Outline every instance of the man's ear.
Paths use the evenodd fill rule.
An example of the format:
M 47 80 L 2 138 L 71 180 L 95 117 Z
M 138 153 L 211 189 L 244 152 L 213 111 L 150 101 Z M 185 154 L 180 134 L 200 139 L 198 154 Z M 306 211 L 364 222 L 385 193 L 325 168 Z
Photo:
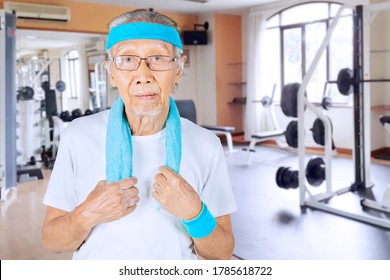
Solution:
M 183 68 L 179 67 L 178 66 L 176 76 L 175 80 L 175 83 L 179 83 L 181 79 L 183 74 L 185 61 L 187 60 L 187 57 L 184 55 L 180 57 L 181 63 L 183 66 Z
M 108 72 L 109 80 L 112 87 L 117 87 L 115 78 L 114 77 L 111 72 Z
M 106 60 L 104 63 L 104 65 L 107 71 L 108 77 L 109 75 L 109 80 L 112 87 L 116 87 L 116 83 L 115 78 L 112 74 L 110 66 L 111 68 L 111 66 L 110 62 Z

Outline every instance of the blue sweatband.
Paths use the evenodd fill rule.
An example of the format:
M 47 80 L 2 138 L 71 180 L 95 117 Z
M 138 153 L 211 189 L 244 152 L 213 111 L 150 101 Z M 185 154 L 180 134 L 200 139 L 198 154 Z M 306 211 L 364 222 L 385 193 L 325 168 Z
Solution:
M 201 211 L 198 216 L 190 220 L 185 220 L 181 219 L 182 223 L 183 223 L 189 235 L 193 238 L 202 238 L 207 236 L 215 229 L 216 225 L 217 225 L 216 220 L 209 211 L 206 205 L 202 202 L 202 207 Z
M 108 50 L 114 45 L 122 41 L 128 40 L 145 39 L 152 39 L 165 41 L 170 43 L 182 50 L 182 45 L 179 34 L 176 29 L 166 25 L 159 24 L 147 22 L 133 22 L 119 25 L 115 27 L 110 30 L 107 39 L 106 50 Z

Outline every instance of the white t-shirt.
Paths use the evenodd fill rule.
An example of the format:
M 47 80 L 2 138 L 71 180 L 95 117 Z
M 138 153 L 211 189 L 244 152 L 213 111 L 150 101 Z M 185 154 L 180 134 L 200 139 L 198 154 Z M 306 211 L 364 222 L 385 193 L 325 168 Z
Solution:
M 138 180 L 136 186 L 139 190 L 140 201 L 137 206 L 136 210 L 121 219 L 95 226 L 81 247 L 73 255 L 73 259 L 196 259 L 193 242 L 179 219 L 169 213 L 159 206 L 152 196 L 154 176 L 158 173 L 158 168 L 165 164 L 165 129 L 156 134 L 148 136 L 133 136 L 133 174 Z M 56 160 L 44 199 L 46 205 L 70 212 L 78 205 L 82 203 L 100 180 L 105 180 L 105 148 L 108 111 L 73 120 L 63 132 Z M 224 153 L 219 139 L 212 133 L 181 117 L 182 131 L 182 157 L 180 169 L 180 175 L 195 189 L 214 217 L 230 214 L 236 210 L 236 205 L 231 186 Z

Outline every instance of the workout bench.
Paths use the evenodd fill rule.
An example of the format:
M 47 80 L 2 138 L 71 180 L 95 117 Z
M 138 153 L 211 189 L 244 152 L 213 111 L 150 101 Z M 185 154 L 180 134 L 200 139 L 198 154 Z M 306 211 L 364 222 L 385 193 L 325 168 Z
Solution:
M 379 120 L 380 122 L 384 127 L 389 134 L 390 134 L 390 116 L 381 116 Z
M 196 111 L 195 104 L 193 100 L 187 99 L 189 100 L 175 100 L 176 105 L 178 109 L 180 116 L 189 120 L 195 123 L 196 124 L 197 123 L 196 118 Z M 200 125 L 200 126 L 209 130 L 213 132 L 218 135 L 218 134 L 222 134 L 226 136 L 227 144 L 228 148 L 228 152 L 231 153 L 234 151 L 233 146 L 233 142 L 231 133 L 234 132 L 235 128 L 231 126 L 226 126 L 206 125 Z
M 257 133 L 251 135 L 251 140 L 248 149 L 247 165 L 251 163 L 253 152 L 255 152 L 255 145 L 260 142 L 263 142 L 269 140 L 277 139 L 285 135 L 285 131 L 279 128 L 278 122 L 277 122 L 274 110 L 273 98 L 275 93 L 276 85 L 274 84 L 271 97 L 265 95 L 261 100 L 257 101 L 253 101 L 253 103 L 261 103 L 264 108 L 267 109 L 270 115 L 274 129 L 275 130 L 261 132 Z
M 255 150 L 254 148 L 257 143 L 266 141 L 276 139 L 282 136 L 284 136 L 284 131 L 280 129 L 275 129 L 277 130 L 267 131 L 263 132 L 254 134 L 251 135 L 251 140 L 248 149 L 248 153 L 247 164 L 250 164 L 252 159 L 252 155 Z

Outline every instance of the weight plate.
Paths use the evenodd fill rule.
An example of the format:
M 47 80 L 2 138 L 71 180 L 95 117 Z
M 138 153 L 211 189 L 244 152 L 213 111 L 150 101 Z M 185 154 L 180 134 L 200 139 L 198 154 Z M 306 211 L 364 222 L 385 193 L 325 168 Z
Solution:
M 55 84 L 57 90 L 61 92 L 62 92 L 66 90 L 66 85 L 64 81 L 60 80 L 58 82 L 57 80 L 56 86 Z
M 337 81 L 337 86 L 340 93 L 344 95 L 349 95 L 353 90 L 353 73 L 351 69 L 345 68 L 343 70 L 342 68 L 338 74 Z
M 291 121 L 288 125 L 286 129 L 285 134 L 287 144 L 291 147 L 296 148 L 298 147 L 298 121 Z
M 317 157 L 310 160 L 306 168 L 306 178 L 310 185 L 314 186 L 318 186 L 322 184 L 322 183 L 325 179 L 325 164 L 324 160 L 320 157 Z

